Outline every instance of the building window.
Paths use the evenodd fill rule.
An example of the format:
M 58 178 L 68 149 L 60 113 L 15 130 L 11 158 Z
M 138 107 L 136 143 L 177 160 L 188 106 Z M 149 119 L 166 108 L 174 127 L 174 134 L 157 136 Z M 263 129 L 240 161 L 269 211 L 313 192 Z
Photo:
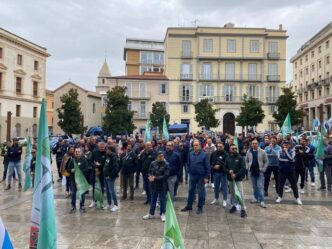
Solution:
M 125 84 L 126 90 L 125 94 L 129 97 L 133 96 L 132 95 L 132 83 L 130 82 L 126 82 Z
M 189 105 L 182 105 L 182 113 L 189 113 Z
M 146 102 L 145 101 L 141 101 L 140 104 L 140 117 L 144 117 L 142 118 L 146 117 Z
M 277 54 L 278 52 L 278 42 L 274 41 L 270 41 L 268 44 L 268 52 L 274 54 L 272 53 Z
M 329 64 L 330 62 L 330 57 L 328 55 L 326 58 L 326 64 Z
M 103 77 L 102 82 L 103 85 L 105 83 L 105 79 Z
M 313 63 L 311 66 L 311 70 L 313 73 L 315 69 L 315 65 Z
M 268 79 L 272 81 L 274 80 L 278 80 L 279 77 L 278 72 L 278 64 L 274 63 L 269 63 L 268 66 Z
M 20 137 L 21 135 L 21 125 L 22 124 L 18 123 L 15 125 L 15 129 L 16 137 Z
M 259 51 L 259 41 L 257 40 L 250 40 L 250 52 L 253 53 L 258 53 Z
M 321 53 L 321 46 L 319 46 L 318 49 L 318 53 Z
M 297 62 L 295 62 L 295 70 L 297 67 Z
M 318 63 L 318 67 L 321 68 L 322 66 L 321 60 L 319 60 Z
M 315 98 L 314 91 L 311 91 L 311 99 L 314 100 Z
M 255 63 L 249 63 L 248 66 L 248 70 L 249 74 L 248 76 L 249 80 L 257 80 L 257 64 Z
M 234 80 L 235 78 L 235 63 L 226 63 L 225 66 L 226 75 L 225 79 L 228 80 Z
M 328 49 L 329 47 L 329 40 L 327 40 L 325 44 L 325 48 Z
M 303 75 L 303 70 L 300 70 L 300 76 L 302 79 Z
M 3 76 L 3 75 L 0 71 L 0 91 L 3 87 L 2 84 Z
M 209 97 L 213 96 L 213 93 L 212 86 L 208 84 L 203 84 L 205 85 L 201 85 L 200 88 L 200 97 Z
M 311 58 L 315 57 L 314 56 L 314 51 L 311 51 Z
M 204 39 L 203 44 L 204 45 L 203 50 L 205 52 L 213 52 L 213 40 L 211 39 Z
M 54 108 L 54 102 L 52 100 L 52 108 Z
M 17 63 L 18 65 L 22 65 L 23 61 L 23 58 L 21 54 L 18 54 L 17 57 Z
M 39 67 L 39 63 L 36 59 L 34 62 L 34 70 L 36 70 L 37 71 Z
M 38 83 L 39 82 L 35 81 L 33 83 L 33 96 L 36 97 L 38 96 Z
M 132 111 L 132 102 L 130 101 L 128 101 L 128 110 L 131 111 Z
M 181 79 L 192 79 L 192 65 L 188 63 L 185 63 L 181 64 Z
M 305 55 L 305 60 L 307 63 L 308 59 L 308 55 Z
M 161 101 L 161 103 L 164 109 L 167 110 L 167 103 L 165 101 Z
M 309 71 L 307 66 L 305 69 L 305 74 L 308 75 Z
M 182 56 L 186 57 L 190 57 L 191 55 L 191 41 L 189 40 L 183 40 L 182 43 Z
M 270 105 L 269 108 L 270 114 L 275 114 L 273 113 L 277 111 L 277 106 L 273 105 Z
M 236 51 L 236 40 L 234 39 L 231 39 L 227 40 L 227 52 L 230 53 L 235 53 Z
M 37 118 L 37 107 L 33 107 L 33 118 Z
M 16 93 L 21 94 L 22 92 L 22 78 L 20 77 L 16 77 Z
M 247 95 L 250 97 L 258 98 L 259 94 L 258 90 L 259 92 L 258 86 L 252 85 L 250 85 L 248 86 Z
M 325 89 L 325 96 L 329 96 L 330 92 L 330 88 L 327 86 Z
M 190 85 L 181 85 L 180 88 L 179 92 L 180 94 L 180 101 L 184 102 L 188 102 L 192 100 L 192 86 Z
M 145 82 L 141 82 L 139 83 L 140 97 L 146 97 L 146 83 Z
M 203 66 L 203 79 L 206 80 L 210 80 L 212 77 L 211 78 L 212 74 L 212 67 L 210 63 L 204 63 Z
M 318 92 L 318 96 L 321 97 L 321 89 L 319 89 Z
M 167 83 L 161 83 L 160 86 L 160 94 L 167 94 Z
M 96 109 L 95 103 L 93 103 L 92 108 L 92 113 L 95 113 Z
M 297 74 L 295 74 L 294 77 L 295 80 L 297 80 Z
M 301 67 L 303 63 L 302 58 L 301 57 L 300 62 Z
M 3 49 L 4 48 L 0 47 L 0 59 L 4 58 L 3 57 Z
M 21 105 L 16 105 L 16 117 L 20 117 L 21 115 Z
M 234 100 L 235 95 L 234 97 L 235 90 L 235 87 L 231 85 L 226 85 L 224 88 L 224 101 L 229 102 L 235 101 Z

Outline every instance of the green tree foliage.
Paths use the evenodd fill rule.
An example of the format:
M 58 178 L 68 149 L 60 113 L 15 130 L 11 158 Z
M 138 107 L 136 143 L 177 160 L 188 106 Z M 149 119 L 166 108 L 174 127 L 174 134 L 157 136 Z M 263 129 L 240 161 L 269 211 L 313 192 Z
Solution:
M 236 121 L 238 125 L 242 127 L 255 126 L 263 121 L 263 120 L 265 116 L 264 112 L 262 108 L 263 103 L 256 98 L 251 97 L 249 98 L 248 99 L 246 95 L 244 95 L 244 99 L 241 107 L 241 111 L 240 114 L 236 117 Z
M 195 121 L 197 121 L 199 126 L 201 127 L 205 127 L 206 130 L 210 130 L 210 128 L 213 128 L 218 126 L 220 122 L 215 116 L 216 112 L 218 112 L 219 109 L 213 109 L 212 104 L 209 103 L 208 99 L 204 99 L 199 102 L 195 104 L 194 103 L 196 117 L 195 115 Z
M 132 133 L 135 128 L 136 128 L 133 122 L 134 111 L 129 111 L 128 109 L 129 97 L 125 95 L 126 89 L 125 87 L 116 86 L 112 90 L 107 92 L 107 96 L 106 105 L 105 115 L 103 119 L 103 127 L 104 131 L 111 133 L 115 135 L 120 134 L 128 134 Z
M 296 107 L 297 106 L 296 99 L 293 92 L 292 92 L 290 88 L 282 88 L 283 94 L 279 96 L 278 100 L 276 102 L 277 109 L 278 111 L 273 113 L 273 117 L 276 121 L 279 126 L 281 127 L 288 113 L 290 114 L 291 122 L 292 126 L 294 125 L 298 125 L 302 122 L 302 118 L 303 118 L 305 114 L 302 110 L 297 110 Z
M 65 133 L 69 135 L 75 134 L 79 134 L 83 133 L 84 129 L 82 126 L 82 122 L 81 121 L 83 116 L 82 115 L 81 109 L 80 107 L 81 103 L 78 99 L 79 93 L 78 95 L 77 89 L 75 89 L 71 88 L 68 92 L 60 97 L 60 100 L 62 104 L 60 108 L 57 108 L 58 116 L 59 120 L 57 124 L 58 124 Z
M 152 104 L 152 112 L 150 115 L 150 117 L 152 124 L 153 127 L 159 127 L 159 131 L 162 132 L 163 124 L 163 119 L 165 115 L 167 126 L 168 124 L 170 119 L 170 115 L 167 112 L 162 102 L 156 102 Z

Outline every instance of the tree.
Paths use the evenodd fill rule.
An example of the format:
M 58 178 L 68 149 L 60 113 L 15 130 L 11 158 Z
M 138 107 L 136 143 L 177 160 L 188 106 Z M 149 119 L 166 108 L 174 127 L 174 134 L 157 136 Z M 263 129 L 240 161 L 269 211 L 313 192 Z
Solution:
M 170 115 L 167 113 L 166 109 L 162 103 L 163 102 L 156 102 L 152 104 L 152 112 L 150 115 L 151 122 L 153 127 L 158 127 L 160 133 L 162 132 L 163 124 L 163 119 L 165 115 L 167 125 L 167 127 L 170 119 Z
M 288 113 L 290 114 L 291 120 L 291 124 L 294 125 L 298 125 L 302 123 L 302 119 L 305 115 L 303 111 L 301 110 L 297 110 L 296 107 L 297 105 L 296 100 L 294 94 L 291 90 L 290 88 L 282 88 L 283 94 L 279 96 L 279 97 L 276 102 L 277 110 L 278 111 L 273 113 L 273 117 L 276 121 L 279 126 L 280 127 L 281 127 Z
M 112 90 L 107 92 L 106 106 L 105 115 L 103 119 L 103 127 L 104 131 L 117 135 L 118 134 L 127 134 L 132 133 L 135 128 L 136 128 L 133 122 L 133 116 L 135 112 L 128 110 L 129 97 L 125 95 L 126 87 L 115 86 Z
M 204 99 L 199 102 L 195 104 L 194 103 L 196 117 L 195 115 L 195 121 L 197 121 L 199 126 L 204 127 L 205 127 L 206 130 L 210 130 L 210 128 L 213 128 L 218 126 L 220 122 L 215 116 L 216 112 L 220 111 L 218 110 L 220 109 L 213 109 L 212 104 L 210 104 L 208 99 Z
M 241 111 L 239 115 L 236 117 L 236 121 L 238 125 L 242 127 L 255 126 L 262 122 L 265 116 L 264 112 L 262 108 L 263 103 L 256 98 L 251 97 L 249 98 L 248 99 L 246 95 L 244 95 L 244 99 L 241 107 Z
M 73 134 L 79 134 L 83 133 L 84 129 L 82 125 L 82 120 L 83 116 L 80 107 L 81 103 L 78 99 L 79 93 L 78 95 L 77 89 L 75 89 L 71 88 L 68 92 L 60 97 L 60 100 L 62 104 L 60 108 L 57 108 L 58 116 L 59 120 L 57 124 L 58 124 L 63 131 L 67 134 L 71 136 Z

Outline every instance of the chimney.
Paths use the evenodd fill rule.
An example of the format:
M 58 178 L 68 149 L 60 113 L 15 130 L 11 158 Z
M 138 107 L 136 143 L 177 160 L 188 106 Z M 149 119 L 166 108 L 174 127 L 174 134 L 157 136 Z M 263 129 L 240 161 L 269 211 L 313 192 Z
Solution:
M 224 26 L 224 28 L 234 28 L 235 25 L 233 23 L 229 22 L 228 24 L 227 22 Z
M 282 31 L 283 29 L 283 25 L 281 24 L 279 24 L 279 30 Z

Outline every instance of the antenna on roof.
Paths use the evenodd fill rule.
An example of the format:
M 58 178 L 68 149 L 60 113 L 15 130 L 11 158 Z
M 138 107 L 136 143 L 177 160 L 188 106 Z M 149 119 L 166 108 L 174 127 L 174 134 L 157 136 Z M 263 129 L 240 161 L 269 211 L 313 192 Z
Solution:
M 107 49 L 105 49 L 105 61 L 106 63 L 107 53 Z
M 196 27 L 197 27 L 197 23 L 201 21 L 197 19 L 196 19 L 192 21 L 193 26 Z

